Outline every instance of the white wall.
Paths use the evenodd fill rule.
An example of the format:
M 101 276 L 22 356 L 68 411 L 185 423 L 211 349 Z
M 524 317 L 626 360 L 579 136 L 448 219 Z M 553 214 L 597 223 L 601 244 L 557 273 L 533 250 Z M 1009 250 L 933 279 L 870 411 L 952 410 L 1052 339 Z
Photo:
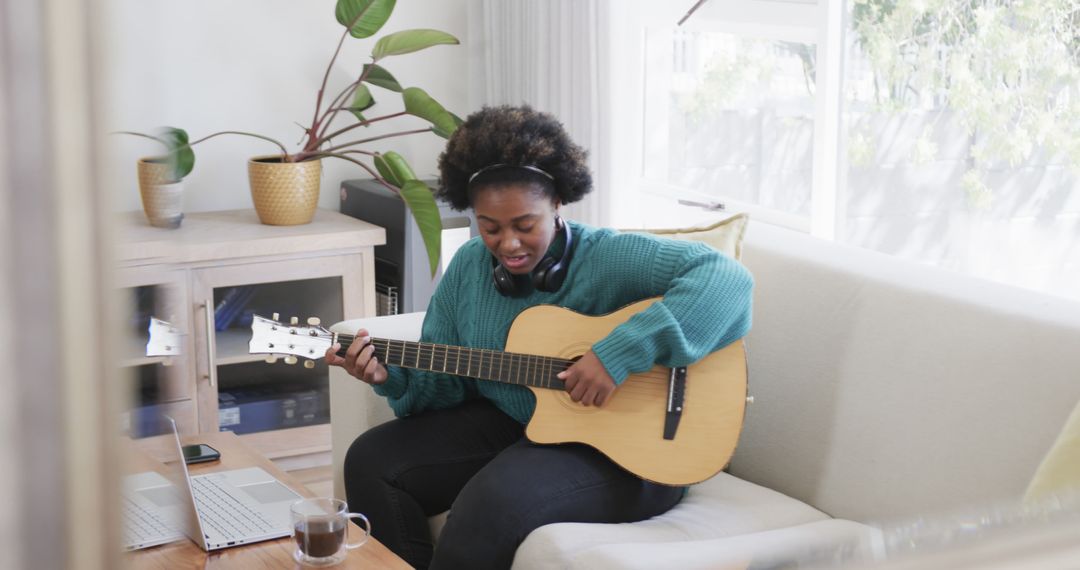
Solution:
M 316 92 L 343 28 L 334 17 L 335 0 L 183 0 L 105 0 L 102 5 L 106 41 L 104 63 L 97 72 L 102 85 L 103 131 L 128 130 L 146 132 L 162 125 L 183 127 L 194 139 L 221 130 L 251 131 L 277 139 L 295 152 L 303 131 L 295 123 L 311 123 Z M 468 50 L 466 0 L 399 0 L 389 21 L 375 38 L 389 32 L 412 28 L 437 28 L 461 39 L 462 46 L 438 46 L 416 53 L 388 59 L 382 63 L 405 86 L 419 86 L 450 110 L 463 117 L 468 114 Z M 252 207 L 245 168 L 248 157 L 275 152 L 274 145 L 254 138 L 225 135 L 195 146 L 196 167 L 185 183 L 185 212 Z M 160 151 L 153 141 L 115 134 L 105 140 L 104 178 L 117 194 L 116 201 L 120 210 L 141 209 L 135 172 L 136 158 Z M 368 150 L 396 150 L 408 159 L 420 177 L 436 176 L 436 162 L 445 140 L 427 133 L 379 142 L 363 147 Z M 332 73 L 328 90 L 337 93 L 368 61 L 375 40 L 348 38 Z M 337 209 L 340 180 L 368 176 L 360 167 L 340 160 L 325 159 L 320 207 Z M 365 131 L 375 134 L 424 127 L 427 123 L 411 116 L 374 125 Z M 402 111 L 399 95 L 374 87 L 378 113 Z

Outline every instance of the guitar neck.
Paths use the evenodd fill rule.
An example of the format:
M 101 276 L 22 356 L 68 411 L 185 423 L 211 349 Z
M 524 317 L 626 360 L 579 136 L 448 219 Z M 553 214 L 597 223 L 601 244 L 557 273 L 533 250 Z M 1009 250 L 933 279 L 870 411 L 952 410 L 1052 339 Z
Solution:
M 462 347 L 430 343 L 371 338 L 370 342 L 374 346 L 375 357 L 384 364 L 406 368 L 437 372 L 504 383 L 560 390 L 564 389 L 563 382 L 555 376 L 569 367 L 575 361 L 559 358 Z M 338 334 L 335 340 L 343 346 L 342 353 L 352 342 L 355 336 Z

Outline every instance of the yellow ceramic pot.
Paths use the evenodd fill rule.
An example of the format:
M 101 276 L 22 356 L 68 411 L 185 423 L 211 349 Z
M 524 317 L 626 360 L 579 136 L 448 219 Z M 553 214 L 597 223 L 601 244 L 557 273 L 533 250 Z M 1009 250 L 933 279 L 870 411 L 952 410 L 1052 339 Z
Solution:
M 297 225 L 309 223 L 313 218 L 318 201 L 321 178 L 321 160 L 290 163 L 280 162 L 280 155 L 255 157 L 250 159 L 248 165 L 250 187 L 255 209 L 261 222 L 270 225 Z
M 183 181 L 172 181 L 168 175 L 169 171 L 168 165 L 161 159 L 156 157 L 146 157 L 138 159 L 137 170 L 141 198 L 144 212 L 152 226 L 173 229 L 179 227 L 183 218 L 182 198 L 183 194 Z

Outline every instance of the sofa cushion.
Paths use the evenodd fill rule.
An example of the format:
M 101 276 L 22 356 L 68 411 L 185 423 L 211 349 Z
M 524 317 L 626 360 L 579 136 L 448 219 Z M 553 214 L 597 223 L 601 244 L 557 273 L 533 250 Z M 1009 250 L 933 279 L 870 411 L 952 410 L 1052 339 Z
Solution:
M 519 547 L 515 559 L 515 568 L 564 568 L 582 552 L 605 545 L 616 545 L 678 542 L 708 540 L 786 527 L 826 519 L 827 515 L 803 503 L 771 490 L 721 472 L 714 477 L 693 487 L 681 503 L 667 513 L 641 522 L 620 524 L 562 523 L 547 525 L 533 531 Z
M 580 553 L 567 568 L 581 569 L 610 568 L 651 570 L 658 568 L 677 568 L 681 570 L 727 568 L 795 568 L 808 561 L 813 568 L 819 563 L 823 568 L 833 562 L 841 562 L 873 539 L 875 530 L 857 522 L 839 519 L 828 519 L 783 528 L 714 539 L 643 544 L 639 543 L 598 546 Z
M 700 241 L 738 260 L 742 258 L 742 244 L 749 218 L 747 214 L 741 213 L 709 225 L 684 228 L 633 230 L 650 233 L 673 239 Z
M 1029 501 L 1047 500 L 1062 494 L 1080 492 L 1080 403 L 1078 403 L 1055 442 L 1039 466 L 1024 498 Z

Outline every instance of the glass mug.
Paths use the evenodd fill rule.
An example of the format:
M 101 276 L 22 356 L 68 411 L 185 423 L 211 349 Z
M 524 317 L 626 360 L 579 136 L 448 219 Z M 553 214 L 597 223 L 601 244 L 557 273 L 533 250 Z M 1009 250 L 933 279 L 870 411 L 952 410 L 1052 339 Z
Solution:
M 312 498 L 295 501 L 290 508 L 294 539 L 296 546 L 294 557 L 299 563 L 316 566 L 337 564 L 344 561 L 348 550 L 360 547 L 369 539 L 371 527 L 368 519 L 362 514 L 349 512 L 344 501 L 332 498 Z M 358 518 L 364 521 L 364 535 L 360 542 L 353 544 L 347 542 L 348 520 Z

